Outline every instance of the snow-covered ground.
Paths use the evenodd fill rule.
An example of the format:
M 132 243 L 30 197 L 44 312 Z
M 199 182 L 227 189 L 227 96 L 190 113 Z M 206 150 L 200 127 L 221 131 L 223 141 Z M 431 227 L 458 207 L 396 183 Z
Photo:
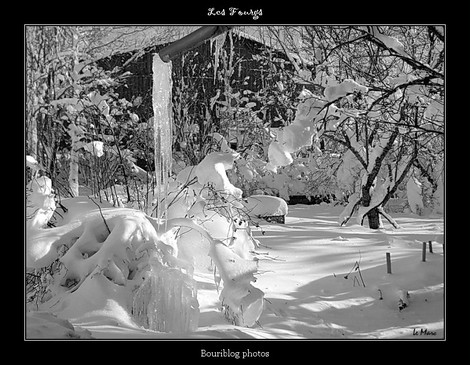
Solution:
M 227 322 L 219 308 L 220 304 L 212 271 L 195 273 L 200 313 L 198 330 L 184 335 L 154 332 L 136 326 L 125 309 L 119 305 L 119 292 L 103 292 L 99 283 L 90 281 L 75 292 L 76 301 L 63 310 L 55 308 L 56 319 L 45 313 L 28 313 L 27 320 L 28 333 L 33 337 L 49 337 L 52 333 L 60 337 L 67 333 L 70 338 L 156 338 L 227 339 L 231 338 L 254 339 L 315 339 L 332 338 L 435 339 L 444 337 L 444 262 L 443 237 L 444 225 L 442 217 L 422 217 L 412 214 L 392 214 L 402 229 L 395 229 L 385 221 L 383 229 L 374 231 L 356 224 L 340 227 L 336 220 L 344 207 L 326 205 L 290 205 L 285 224 L 262 223 L 260 228 L 252 232 L 261 244 L 256 253 L 259 263 L 259 271 L 254 285 L 264 292 L 264 310 L 257 324 L 251 328 L 235 326 Z M 422 262 L 422 241 L 432 241 L 433 254 L 427 251 L 426 261 Z M 387 273 L 386 252 L 390 253 L 392 274 Z

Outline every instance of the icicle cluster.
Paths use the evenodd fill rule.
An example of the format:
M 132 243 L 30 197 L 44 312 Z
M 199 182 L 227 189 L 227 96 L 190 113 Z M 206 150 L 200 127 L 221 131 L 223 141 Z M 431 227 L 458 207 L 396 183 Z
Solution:
M 225 32 L 220 35 L 214 38 L 210 38 L 210 48 L 212 51 L 213 45 L 214 41 L 215 42 L 214 61 L 214 82 L 217 78 L 217 71 L 219 63 L 220 52 L 225 42 L 227 33 Z
M 197 292 L 194 280 L 187 275 L 183 273 L 178 269 L 157 265 L 158 267 L 153 266 L 150 274 L 134 295 L 132 312 L 137 322 L 144 327 L 155 331 L 164 332 L 180 333 L 196 331 L 198 326 L 199 316 L 199 305 L 197 299 Z
M 172 72 L 171 62 L 167 63 L 163 62 L 158 54 L 155 53 L 153 61 L 153 101 L 154 123 L 155 170 L 156 174 L 156 196 L 157 202 L 156 217 L 161 219 L 167 210 L 168 177 L 171 172 L 172 158 L 172 105 L 171 100 L 172 80 L 171 78 Z

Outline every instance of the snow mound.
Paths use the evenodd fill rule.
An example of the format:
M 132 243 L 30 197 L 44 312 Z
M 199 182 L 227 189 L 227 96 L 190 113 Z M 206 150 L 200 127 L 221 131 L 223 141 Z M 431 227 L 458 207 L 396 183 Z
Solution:
M 343 236 L 339 236 L 330 240 L 335 241 L 349 241 L 349 239 L 345 238 L 341 237 Z
M 285 200 L 281 198 L 267 195 L 252 195 L 246 199 L 246 203 L 243 204 L 250 217 L 256 217 L 279 216 L 284 216 L 288 214 L 288 206 Z
M 49 312 L 38 311 L 36 312 L 27 312 L 27 326 L 26 339 L 89 339 L 93 338 L 88 330 L 80 329 L 75 328 L 68 320 L 62 319 Z

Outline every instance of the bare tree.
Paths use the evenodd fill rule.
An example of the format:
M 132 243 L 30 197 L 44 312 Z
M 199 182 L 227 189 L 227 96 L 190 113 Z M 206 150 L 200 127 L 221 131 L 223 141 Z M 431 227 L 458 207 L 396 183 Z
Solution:
M 395 222 L 384 212 L 383 207 L 404 181 L 409 178 L 411 170 L 416 166 L 421 171 L 429 171 L 429 164 L 418 161 L 430 161 L 429 155 L 434 156 L 432 161 L 443 160 L 444 117 L 443 112 L 444 84 L 444 34 L 441 26 L 381 26 L 316 26 L 311 27 L 270 27 L 270 33 L 296 66 L 292 76 L 302 78 L 322 106 L 317 115 L 323 113 L 323 117 L 315 119 L 317 130 L 317 139 L 327 139 L 341 145 L 354 156 L 362 170 L 360 177 L 356 182 L 356 189 L 350 200 L 350 204 L 342 215 L 342 224 L 346 223 L 354 212 L 358 211 L 360 223 L 367 216 L 370 228 L 379 228 L 381 214 L 396 226 Z M 357 87 L 344 88 L 348 83 Z M 334 108 L 335 113 L 327 113 Z

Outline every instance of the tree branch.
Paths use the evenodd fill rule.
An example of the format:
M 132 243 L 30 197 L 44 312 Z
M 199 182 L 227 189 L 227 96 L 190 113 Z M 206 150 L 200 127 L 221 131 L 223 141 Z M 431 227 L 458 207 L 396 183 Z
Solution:
M 406 63 L 410 65 L 414 69 L 418 69 L 423 70 L 427 72 L 432 75 L 432 78 L 439 78 L 444 79 L 444 74 L 440 73 L 429 66 L 422 63 L 408 56 L 403 55 L 399 53 L 395 50 L 386 46 L 383 42 L 370 33 L 366 33 L 369 35 L 368 39 L 380 47 L 387 50 L 392 54 L 397 57 L 401 59 Z M 365 33 L 365 31 L 361 31 Z
M 88 197 L 98 208 L 101 216 L 106 227 L 108 231 L 108 234 L 111 234 L 111 231 L 102 213 L 101 207 L 89 196 Z
M 389 139 L 386 145 L 383 149 L 381 154 L 376 158 L 373 169 L 372 170 L 368 175 L 367 181 L 365 187 L 367 189 L 369 189 L 372 185 L 380 170 L 383 161 L 392 147 L 394 142 L 398 135 L 399 131 L 399 130 L 398 126 L 396 126 Z
M 360 114 L 364 115 L 368 114 L 376 104 L 385 99 L 396 92 L 396 91 L 400 89 L 404 89 L 410 86 L 417 85 L 429 85 L 431 79 L 436 78 L 433 76 L 426 76 L 425 78 L 413 80 L 406 83 L 401 84 L 392 89 L 388 90 L 385 90 L 381 89 L 381 91 L 384 91 L 384 94 L 373 102 L 372 103 L 363 113 Z M 370 89 L 373 90 L 373 88 Z M 438 85 L 441 86 L 443 85 Z
M 432 34 L 434 34 L 440 41 L 444 42 L 445 40 L 445 39 L 444 35 L 439 32 L 436 27 L 437 26 L 428 26 L 428 28 Z
M 333 141 L 341 144 L 348 148 L 355 156 L 364 168 L 367 169 L 367 164 L 357 150 L 353 147 L 352 146 L 349 139 L 345 133 L 343 131 L 343 136 L 346 137 L 344 141 L 333 136 L 329 134 L 326 133 L 329 131 L 327 131 L 323 133 L 324 136 Z

